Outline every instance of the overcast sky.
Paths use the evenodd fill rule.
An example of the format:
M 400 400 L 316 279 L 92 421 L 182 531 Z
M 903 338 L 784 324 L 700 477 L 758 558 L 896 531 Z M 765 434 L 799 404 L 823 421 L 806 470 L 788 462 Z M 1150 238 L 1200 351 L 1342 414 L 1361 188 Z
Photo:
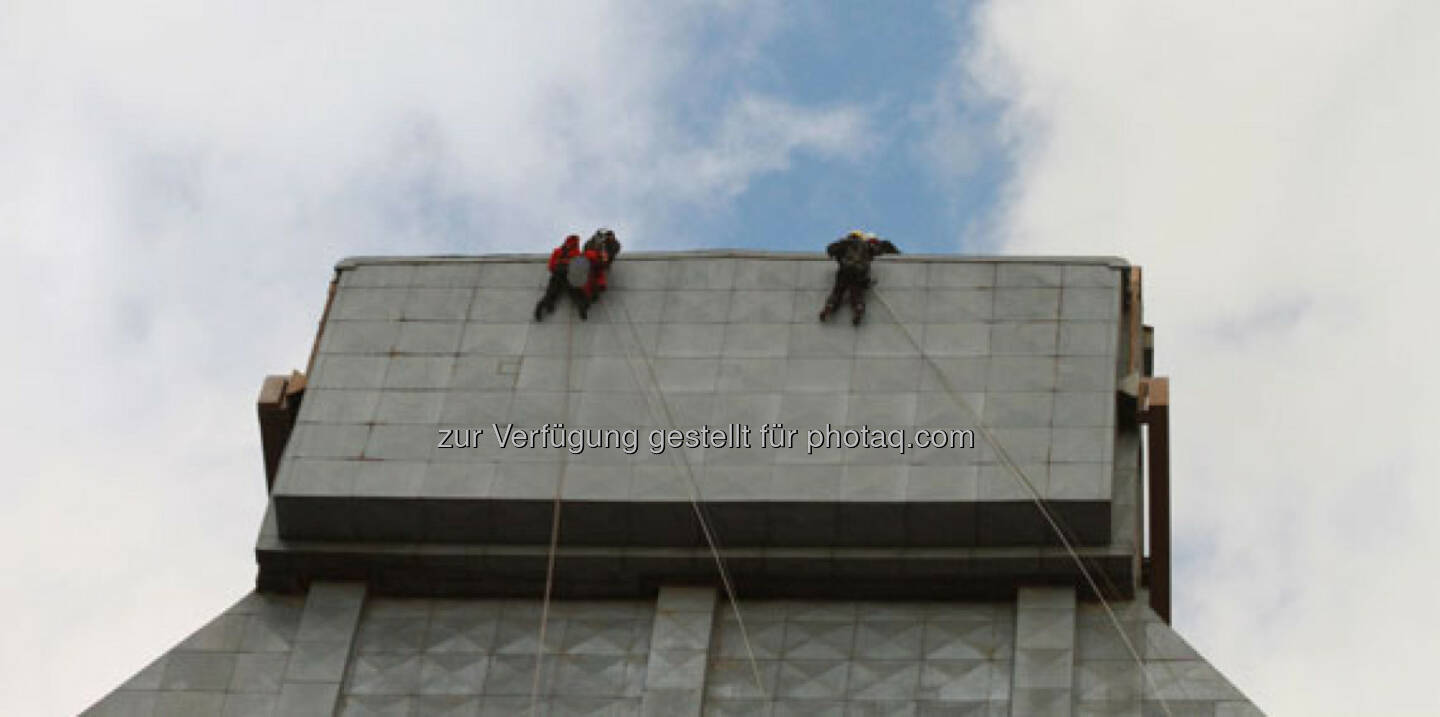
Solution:
M 1435 319 L 1440 226 L 1440 5 L 1432 2 L 985 2 L 952 6 L 875 3 L 364 3 L 95 3 L 0 0 L 0 290 L 6 318 L 0 367 L 10 384 L 0 437 L 3 458 L 0 713 L 74 714 L 248 591 L 265 491 L 254 403 L 262 376 L 304 366 L 334 262 L 347 255 L 542 251 L 565 233 L 611 225 L 631 249 L 750 247 L 814 249 L 850 227 L 870 227 L 913 251 L 1122 255 L 1145 268 L 1146 311 L 1158 334 L 1157 370 L 1172 377 L 1176 627 L 1264 709 L 1275 714 L 1434 714 L 1440 550 Z

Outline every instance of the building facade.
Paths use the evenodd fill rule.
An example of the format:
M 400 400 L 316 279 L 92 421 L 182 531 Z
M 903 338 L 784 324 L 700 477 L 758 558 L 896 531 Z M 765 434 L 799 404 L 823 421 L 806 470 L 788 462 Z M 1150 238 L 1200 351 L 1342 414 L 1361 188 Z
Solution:
M 541 323 L 530 315 L 547 276 L 538 256 L 352 259 L 338 264 L 307 370 L 266 380 L 259 406 L 270 502 L 257 540 L 257 589 L 90 709 L 96 715 L 634 715 L 1253 715 L 1260 711 L 1169 627 L 1168 385 L 1150 375 L 1150 331 L 1142 324 L 1139 270 L 1117 259 L 908 256 L 877 260 L 865 322 L 816 321 L 835 267 L 820 255 L 749 252 L 625 253 L 612 270 L 609 289 L 583 322 L 567 304 Z

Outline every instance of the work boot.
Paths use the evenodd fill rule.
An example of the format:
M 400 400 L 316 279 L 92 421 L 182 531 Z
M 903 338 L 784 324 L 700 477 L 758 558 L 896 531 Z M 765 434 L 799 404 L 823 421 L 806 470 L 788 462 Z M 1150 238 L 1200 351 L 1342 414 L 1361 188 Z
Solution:
M 833 311 L 835 307 L 834 306 L 826 305 L 819 313 L 819 321 L 823 322 L 827 321 Z

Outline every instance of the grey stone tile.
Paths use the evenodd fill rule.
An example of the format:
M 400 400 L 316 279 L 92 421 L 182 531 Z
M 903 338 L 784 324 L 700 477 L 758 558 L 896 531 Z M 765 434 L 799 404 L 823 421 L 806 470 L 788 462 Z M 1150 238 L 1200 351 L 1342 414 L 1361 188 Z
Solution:
M 788 354 L 788 344 L 791 328 L 790 324 L 731 324 L 724 327 L 724 339 L 722 355 L 726 357 L 757 358 L 772 358 L 783 357 Z
M 1019 463 L 1046 462 L 1050 457 L 1051 451 L 1052 429 L 1045 427 L 997 428 L 992 429 L 991 434 L 1011 459 Z
M 1029 607 L 1027 603 L 1022 603 L 1018 616 L 1016 641 L 1017 649 L 1038 649 L 1073 650 L 1075 638 L 1075 614 L 1073 603 L 1067 607 Z
M 715 390 L 720 364 L 720 359 L 712 358 L 658 358 L 653 361 L 654 381 L 658 383 L 660 390 L 667 392 L 707 392 Z
M 1120 293 L 1117 289 L 1099 288 L 1074 288 L 1068 287 L 1063 290 L 1061 305 L 1061 317 L 1067 319 L 1092 320 L 1115 320 L 1120 311 Z
M 446 392 L 431 390 L 388 390 L 380 393 L 379 405 L 369 414 L 376 423 L 395 424 L 434 424 L 439 422 L 442 408 L 446 401 Z
M 998 320 L 1053 320 L 1059 317 L 1060 290 L 1054 289 L 1015 288 L 1001 288 L 996 290 L 993 317 Z
M 1042 462 L 1016 464 L 1023 481 L 1008 465 L 988 464 L 981 466 L 979 472 L 978 499 L 984 501 L 1028 501 L 1033 500 L 1032 494 L 1026 486 L 1026 482 L 1042 497 L 1049 496 L 1049 464 Z
M 457 696 L 423 695 L 412 699 L 410 717 L 477 717 L 481 708 L 481 698 L 469 696 Z
M 567 467 L 562 492 L 563 497 L 568 500 L 628 500 L 633 468 L 627 465 L 592 465 L 578 466 L 573 464 Z
M 466 324 L 460 321 L 408 321 L 399 323 L 400 328 L 399 337 L 393 348 L 400 353 L 423 354 L 454 354 L 458 349 Z
M 847 422 L 854 426 L 868 426 L 873 428 L 907 426 L 914 423 L 917 403 L 916 393 L 881 393 L 849 394 L 847 401 Z
M 331 321 L 352 320 L 393 321 L 401 317 L 408 291 L 404 288 L 350 288 L 346 287 L 337 292 L 330 311 Z
M 1077 702 L 1139 702 L 1142 690 L 1142 676 L 1134 661 L 1119 660 L 1099 661 L 1090 661 L 1080 660 L 1075 664 L 1075 691 Z M 1134 704 L 1135 709 L 1138 714 L 1138 704 Z
M 685 717 L 699 714 L 702 698 L 701 691 L 698 687 L 690 689 L 647 689 L 644 695 L 640 714 L 646 717 Z
M 661 650 L 652 648 L 646 672 L 646 690 L 692 689 L 697 690 L 703 688 L 707 655 L 704 650 Z
M 1073 669 L 1073 650 L 1065 649 L 1016 648 L 1015 667 L 1013 678 L 1015 688 L 1070 689 Z
M 937 262 L 928 264 L 929 273 L 927 285 L 941 287 L 987 287 L 994 286 L 996 282 L 996 270 L 994 264 L 980 263 Z
M 194 717 L 217 716 L 222 714 L 226 694 L 222 691 L 187 691 L 183 692 L 161 692 L 156 695 L 153 716 L 158 717 Z
M 661 325 L 656 355 L 662 357 L 713 357 L 720 353 L 724 332 L 718 330 L 712 325 L 693 323 L 674 323 Z
M 987 699 L 990 694 L 993 675 L 997 668 L 991 662 L 980 660 L 929 660 L 923 663 L 919 692 L 919 696 L 926 699 L 953 701 L 981 701 Z
M 1055 355 L 1057 351 L 1057 344 L 1061 323 L 1048 321 L 1018 322 L 1003 321 L 992 324 L 989 349 L 994 355 L 1021 355 L 1040 356 Z
M 320 345 L 320 351 L 328 353 L 361 354 L 385 354 L 394 348 L 400 333 L 401 324 L 394 321 L 382 320 L 333 320 L 325 326 Z
M 1053 446 L 1051 454 L 1052 459 L 1057 462 L 1097 462 L 1110 460 L 1111 431 L 1104 428 L 1055 428 L 1053 434 Z
M 248 652 L 289 652 L 299 625 L 302 612 L 302 604 L 298 602 L 272 600 L 266 602 L 258 611 L 249 616 L 245 634 L 241 643 L 241 650 Z
M 849 664 L 849 660 L 785 660 L 781 665 L 777 695 L 783 698 L 814 699 L 842 699 L 846 693 Z
M 916 262 L 903 262 L 894 260 L 890 258 L 881 258 L 872 264 L 871 272 L 877 283 L 888 287 L 905 288 L 912 288 L 923 287 L 927 285 L 929 272 L 927 264 Z
M 477 695 L 482 691 L 489 659 L 484 655 L 471 653 L 438 653 L 422 655 L 420 664 L 419 693 L 427 695 Z
M 389 695 L 347 695 L 341 701 L 339 712 L 340 717 L 409 717 L 413 699 L 409 696 Z
M 1018 356 L 996 357 L 992 356 L 988 360 L 986 387 L 993 391 L 1048 391 L 1056 388 L 1057 374 L 1057 359 L 1049 357 L 1032 357 Z
M 972 615 L 944 615 L 927 621 L 924 629 L 923 648 L 925 659 L 929 661 L 978 661 L 1002 659 L 1009 656 L 1011 639 L 1005 627 L 992 618 Z
M 996 266 L 998 285 L 1006 287 L 1060 287 L 1062 282 L 1062 269 L 1061 265 L 1026 262 L 1024 263 L 1001 263 Z
M 300 422 L 349 423 L 363 423 L 373 419 L 381 394 L 380 390 L 354 390 L 307 388 L 298 417 Z
M 497 265 L 488 265 L 475 262 L 448 263 L 417 266 L 411 278 L 412 286 L 445 288 L 462 287 L 473 287 L 480 283 L 480 278 L 484 267 Z
M 924 365 L 922 359 L 911 357 L 899 358 L 858 358 L 854 360 L 848 387 L 851 392 L 861 393 L 878 392 L 913 392 L 919 388 L 919 378 Z M 844 364 L 833 365 L 833 370 L 844 371 Z M 836 386 L 837 390 L 845 386 Z
M 841 426 L 846 424 L 848 397 L 845 393 L 787 393 L 780 397 L 778 419 L 788 427 L 800 429 L 802 432 L 809 429 L 823 429 L 826 424 Z
M 434 425 L 404 424 L 374 425 L 364 446 L 364 456 L 369 459 L 376 459 L 390 461 L 425 461 L 438 444 L 439 436 Z
M 1070 689 L 1048 688 L 1023 688 L 1017 687 L 1012 694 L 1012 714 L 1021 715 L 1033 715 L 1037 717 L 1068 717 L 1071 713 L 1071 703 L 1072 695 Z
M 786 361 L 784 367 L 784 385 L 789 392 L 822 392 L 845 391 L 850 386 L 852 366 L 855 360 L 847 356 L 843 358 L 791 358 Z M 884 361 L 888 359 L 866 359 L 873 361 Z
M 418 692 L 420 660 L 420 655 L 380 654 L 356 654 L 352 660 L 347 690 L 349 694 L 362 695 L 406 695 Z
M 826 261 L 804 262 L 799 264 L 797 268 L 797 286 L 803 289 L 816 290 L 823 289 L 827 290 L 832 286 L 837 267 L 833 261 L 825 260 Z
M 707 259 L 705 260 L 667 262 L 668 270 L 666 289 L 732 289 L 738 260 L 730 259 Z
M 982 356 L 990 353 L 991 325 L 976 322 L 974 323 L 933 323 L 926 326 L 924 336 L 924 350 L 929 355 L 937 357 L 966 356 Z M 913 352 L 913 344 L 909 347 Z
M 854 646 L 856 624 L 851 622 L 796 620 L 787 621 L 783 657 L 787 660 L 837 660 L 850 659 Z
M 226 653 L 196 652 L 175 651 L 169 654 L 163 674 L 160 687 L 163 690 L 203 691 L 208 690 L 223 692 L 228 686 L 234 673 L 236 658 L 234 654 Z
M 279 700 L 278 694 L 240 694 L 232 693 L 226 695 L 222 714 L 226 717 L 270 717 L 276 714 Z
M 291 459 L 304 458 L 357 458 L 362 454 L 370 432 L 370 427 L 366 425 L 346 424 L 323 424 L 314 423 L 297 425 L 286 449 L 286 456 Z
M 621 323 L 634 323 L 639 324 L 660 322 L 665 306 L 665 298 L 668 292 L 652 290 L 636 290 L 628 286 L 625 291 L 613 292 L 603 300 L 616 312 L 616 322 Z
M 342 640 L 325 642 L 304 641 L 297 643 L 290 655 L 284 680 L 291 682 L 338 682 L 343 678 L 349 651 L 349 641 Z
M 978 466 L 906 466 L 906 499 L 912 501 L 974 501 L 978 494 Z
M 788 290 L 780 291 L 767 290 L 765 291 L 737 291 L 733 293 L 729 308 L 728 322 L 733 323 L 766 324 L 780 324 L 793 322 L 796 310 L 796 292 Z
M 780 358 L 745 358 L 729 357 L 721 360 L 714 389 L 723 393 L 734 392 L 778 391 L 785 388 L 785 378 L 789 362 Z
M 649 388 L 652 381 L 646 366 L 641 362 L 635 362 L 619 357 L 592 357 L 579 362 L 579 369 L 583 390 L 596 393 L 613 393 L 617 392 L 634 393 Z
M 1085 321 L 1075 321 L 1067 320 L 1059 323 L 1059 354 L 1066 355 L 1116 356 L 1118 350 L 1118 333 L 1116 324 L 1109 322 Z
M 1109 477 L 1108 464 L 1100 463 L 1051 463 L 1050 468 L 1050 485 L 1045 497 L 1058 500 L 1106 500 L 1111 494 L 1111 481 Z
M 477 291 L 466 288 L 427 288 L 417 287 L 411 289 L 407 295 L 401 318 L 409 320 L 462 321 L 467 318 L 473 298 L 478 296 Z
M 529 332 L 533 324 L 525 323 L 485 323 L 469 322 L 464 325 L 462 337 L 458 350 L 462 353 L 490 354 L 511 356 L 520 354 L 524 351 Z M 548 327 L 536 326 L 537 331 L 548 332 Z
M 533 360 L 540 363 L 541 359 L 525 358 L 517 371 L 513 359 L 504 357 L 473 355 L 463 355 L 454 360 L 453 374 L 448 385 L 449 390 L 508 390 L 517 386 L 517 379 L 523 379 Z M 557 391 L 564 387 L 564 383 L 552 384 Z M 565 374 L 562 369 L 558 377 L 563 380 Z
M 663 293 L 661 299 L 663 305 L 660 320 L 665 323 L 712 324 L 726 322 L 730 309 L 730 300 L 733 292 L 724 290 L 672 289 Z
M 393 616 L 378 616 L 371 608 L 359 624 L 354 647 L 357 653 L 419 653 L 423 647 L 429 618 L 427 614 Z
M 443 389 L 449 386 L 451 377 L 456 365 L 456 358 L 449 356 L 396 356 L 391 359 L 383 384 L 386 389 Z
M 378 389 L 382 387 L 389 361 L 389 357 L 346 355 L 321 355 L 317 360 L 316 367 L 309 383 L 310 388 Z
M 897 324 L 867 323 L 853 330 L 856 334 L 855 356 L 864 357 L 896 357 L 913 356 L 917 351 L 917 342 L 922 342 L 923 338 L 904 326 Z
M 855 355 L 858 331 L 847 324 L 832 323 L 822 324 L 799 323 L 794 326 L 789 335 L 789 356 L 800 358 L 848 358 Z
M 345 269 L 339 277 L 340 287 L 403 287 L 411 284 L 414 276 L 415 266 L 408 264 L 363 264 Z
M 854 654 L 857 659 L 919 661 L 922 656 L 922 640 L 925 622 L 914 619 L 908 620 L 863 620 L 857 623 Z M 917 682 L 908 694 L 902 696 L 913 696 Z
M 933 288 L 927 293 L 924 320 L 930 323 L 973 323 L 990 321 L 994 315 L 995 293 L 993 289 L 955 289 Z
M 487 288 L 515 287 L 532 288 L 537 292 L 543 291 L 547 278 L 544 260 L 539 259 L 532 261 L 494 262 L 485 262 L 479 265 L 477 284 Z
M 289 658 L 286 653 L 241 653 L 236 655 L 233 674 L 227 689 L 233 693 L 252 693 L 275 694 L 280 692 Z
M 1063 269 L 1063 279 L 1065 287 L 1118 287 L 1121 269 L 1103 265 L 1065 265 Z
M 984 424 L 991 427 L 1043 427 L 1051 424 L 1056 394 L 1052 392 L 996 392 L 988 395 L 984 406 Z
M 1113 394 L 1106 392 L 1067 392 L 1055 394 L 1054 405 L 1054 425 L 1058 428 L 1106 427 L 1114 424 L 1116 410 Z
M 795 288 L 798 264 L 792 261 L 783 260 L 745 259 L 736 261 L 734 273 L 734 288 L 742 290 L 760 290 L 773 291 Z
M 847 684 L 847 697 L 858 700 L 882 700 L 915 698 L 919 688 L 920 662 L 916 660 L 880 660 L 858 659 L 851 663 Z
M 916 327 L 925 321 L 929 315 L 929 292 L 922 288 L 903 288 L 897 289 L 885 287 L 872 289 L 867 298 L 867 308 L 866 321 L 872 323 L 901 323 Z M 802 318 L 806 321 L 814 321 L 818 306 Z M 823 303 L 825 296 L 817 296 L 816 300 Z M 801 318 L 797 311 L 797 321 Z
M 482 288 L 475 291 L 469 308 L 468 317 L 470 322 L 512 324 L 533 321 L 533 310 L 537 301 L 542 297 L 543 286 L 537 285 L 536 289 L 504 288 Z M 562 300 L 557 306 L 557 310 L 555 314 L 547 318 L 546 326 L 564 322 L 574 312 L 567 300 Z

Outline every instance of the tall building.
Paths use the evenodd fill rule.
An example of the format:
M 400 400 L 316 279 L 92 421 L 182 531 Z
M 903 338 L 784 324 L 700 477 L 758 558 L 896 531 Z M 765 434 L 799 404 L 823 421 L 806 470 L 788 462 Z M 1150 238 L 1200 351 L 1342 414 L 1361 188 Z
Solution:
M 1150 373 L 1151 331 L 1142 324 L 1140 270 L 1117 259 L 907 256 L 877 260 L 865 323 L 815 320 L 835 269 L 821 254 L 711 251 L 623 254 L 611 273 L 611 289 L 582 322 L 566 302 L 542 323 L 530 316 L 546 274 L 537 256 L 362 258 L 339 263 L 307 370 L 265 380 L 259 404 L 270 503 L 258 537 L 256 589 L 90 709 L 92 715 L 1215 715 L 1259 715 L 1259 710 L 1169 627 L 1168 384 Z

